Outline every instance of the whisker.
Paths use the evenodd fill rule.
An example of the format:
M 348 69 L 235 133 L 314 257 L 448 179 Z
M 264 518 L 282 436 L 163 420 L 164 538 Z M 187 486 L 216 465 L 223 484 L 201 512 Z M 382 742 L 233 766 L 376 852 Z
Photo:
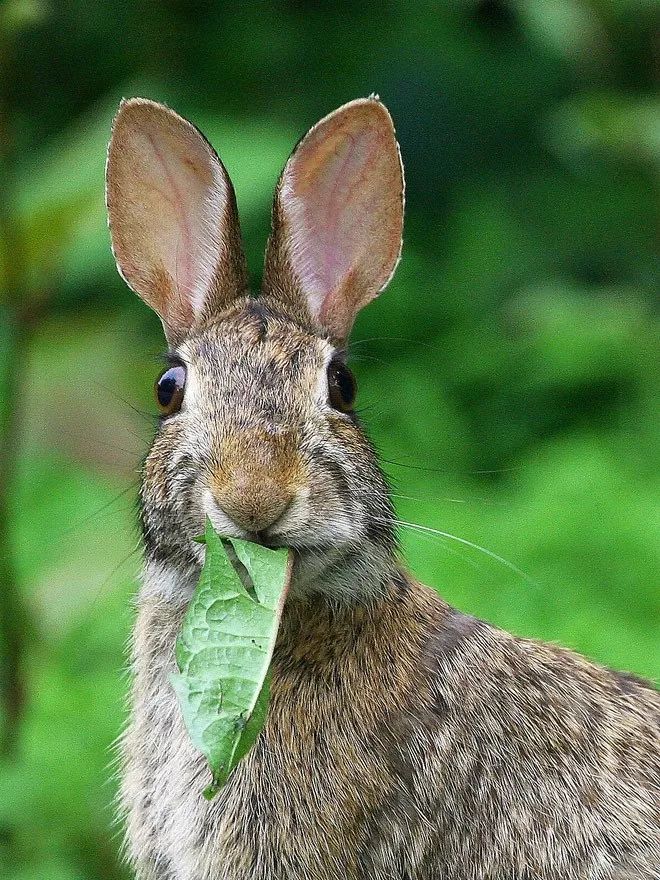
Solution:
M 144 420 L 148 422 L 152 427 L 156 425 L 158 418 L 153 412 L 146 412 L 139 409 L 130 402 L 122 397 L 114 390 L 110 390 L 110 392 L 115 399 L 129 408 Z M 94 385 L 105 393 L 109 390 L 106 385 L 99 382 L 93 382 Z
M 474 569 L 483 572 L 485 568 L 465 553 L 463 553 L 451 546 L 446 540 L 442 540 L 439 535 L 430 534 L 420 530 L 418 533 L 421 538 L 431 541 L 435 539 L 441 540 L 440 545 L 445 552 L 457 557 Z M 411 531 L 417 531 L 418 530 L 411 529 Z
M 416 532 L 422 536 L 455 541 L 463 545 L 479 551 L 508 568 L 530 585 L 538 589 L 540 588 L 540 584 L 528 575 L 517 566 L 505 558 L 473 542 L 450 533 L 415 523 L 410 523 L 396 518 L 392 519 L 371 515 L 371 521 L 384 524 L 392 523 L 396 526 L 409 529 Z M 336 511 L 333 516 L 334 521 L 344 525 L 352 525 L 353 521 L 349 515 Z M 443 542 L 444 549 L 458 556 L 472 566 L 482 571 L 483 568 L 463 554 L 458 553 Z
M 484 475 L 492 475 L 518 471 L 522 470 L 522 466 L 513 466 L 504 468 L 492 469 L 458 470 L 447 468 L 438 468 L 421 465 L 415 465 L 404 462 L 386 458 L 379 454 L 379 460 L 392 466 L 441 474 L 461 476 Z
M 465 504 L 474 503 L 474 499 L 472 502 L 465 499 L 457 499 L 446 496 L 440 496 L 418 497 L 395 493 L 390 493 L 390 497 L 393 498 L 413 501 L 421 503 L 428 502 L 447 502 Z
M 95 439 L 95 444 L 97 447 L 101 447 L 105 449 L 123 453 L 128 456 L 135 456 L 137 461 L 139 456 L 143 455 L 144 453 L 143 445 L 145 441 L 140 440 L 142 445 L 138 448 L 127 448 L 114 442 L 103 442 L 105 441 Z M 140 438 L 131 432 L 135 439 L 141 440 Z
M 393 337 L 370 337 L 353 341 L 349 343 L 346 349 L 348 352 L 355 347 L 373 342 L 403 342 L 414 346 L 415 347 L 423 347 L 429 350 L 434 350 L 434 346 L 419 339 L 415 339 L 403 337 Z
M 512 502 L 481 497 L 480 496 L 469 499 L 464 499 L 454 498 L 447 496 L 429 496 L 419 497 L 395 493 L 391 493 L 389 497 L 400 499 L 413 501 L 421 503 L 430 502 L 430 503 L 443 502 L 447 502 L 459 504 L 483 504 L 500 505 L 510 507 Z
M 93 597 L 90 600 L 88 608 L 94 611 L 101 597 L 112 580 L 124 565 L 140 550 L 141 544 L 141 537 L 135 543 L 132 549 L 125 554 L 100 583 L 94 591 Z M 138 571 L 134 572 L 134 578 L 137 582 Z
M 136 489 L 139 484 L 139 480 L 135 480 L 130 483 L 112 498 L 100 506 L 66 528 L 59 533 L 58 540 L 69 535 L 85 525 L 93 519 L 104 513 L 113 505 L 127 494 Z
M 385 359 L 377 357 L 373 355 L 365 354 L 358 354 L 356 355 L 350 355 L 350 362 L 352 363 L 364 361 L 372 361 L 376 363 L 387 365 L 388 362 Z
M 432 534 L 454 541 L 483 553 L 511 570 L 531 585 L 538 589 L 541 585 L 533 579 L 512 562 L 488 549 L 469 540 L 452 534 L 447 532 L 418 524 L 396 519 L 395 521 L 396 525 L 423 533 Z

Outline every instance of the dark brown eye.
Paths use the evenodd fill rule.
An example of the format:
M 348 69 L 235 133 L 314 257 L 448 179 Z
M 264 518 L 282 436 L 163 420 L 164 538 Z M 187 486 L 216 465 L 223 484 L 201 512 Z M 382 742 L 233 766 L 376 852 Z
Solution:
M 174 414 L 180 409 L 183 400 L 186 377 L 186 371 L 184 365 L 176 365 L 170 367 L 162 373 L 155 385 L 155 394 L 158 405 L 162 415 L 167 416 Z
M 328 376 L 329 398 L 331 405 L 336 409 L 342 412 L 347 413 L 352 411 L 357 391 L 357 387 L 355 379 L 352 373 L 341 361 L 333 360 L 328 367 Z

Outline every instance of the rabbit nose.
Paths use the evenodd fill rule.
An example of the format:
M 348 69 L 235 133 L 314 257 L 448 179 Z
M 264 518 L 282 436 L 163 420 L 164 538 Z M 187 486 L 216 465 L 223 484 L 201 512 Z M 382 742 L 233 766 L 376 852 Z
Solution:
M 263 532 L 279 520 L 293 499 L 293 493 L 271 476 L 262 472 L 253 474 L 241 467 L 236 467 L 231 474 L 225 476 L 221 484 L 216 480 L 212 480 L 211 489 L 215 501 L 226 515 L 238 526 L 250 532 L 257 533 Z

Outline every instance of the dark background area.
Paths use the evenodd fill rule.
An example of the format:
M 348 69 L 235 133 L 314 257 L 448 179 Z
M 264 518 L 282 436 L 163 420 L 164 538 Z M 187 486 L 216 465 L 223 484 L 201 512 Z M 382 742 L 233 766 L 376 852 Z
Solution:
M 113 825 L 114 771 L 111 746 L 124 720 L 125 654 L 139 562 L 135 501 L 139 465 L 155 426 L 152 386 L 164 345 L 158 321 L 118 279 L 111 256 L 103 206 L 103 170 L 111 119 L 121 96 L 142 95 L 167 102 L 206 132 L 234 178 L 253 281 L 258 286 L 274 183 L 294 143 L 314 121 L 347 100 L 377 91 L 395 118 L 407 175 L 407 219 L 403 260 L 389 290 L 357 320 L 351 361 L 359 382 L 361 415 L 382 453 L 401 520 L 448 534 L 402 527 L 402 543 L 411 568 L 457 606 L 517 633 L 562 642 L 604 663 L 656 678 L 660 672 L 658 561 L 657 217 L 660 128 L 655 47 L 659 11 L 655 0 L 456 0 L 444 3 L 179 2 L 111 3 L 74 0 L 5 0 L 0 8 L 0 874 L 8 880 L 120 880 L 120 829 Z

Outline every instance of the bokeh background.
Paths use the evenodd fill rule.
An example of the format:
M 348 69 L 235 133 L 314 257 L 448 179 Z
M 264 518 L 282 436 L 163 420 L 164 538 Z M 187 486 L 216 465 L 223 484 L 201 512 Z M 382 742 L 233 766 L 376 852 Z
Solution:
M 352 351 L 363 418 L 382 452 L 402 520 L 455 536 L 403 528 L 401 537 L 411 568 L 457 606 L 523 635 L 561 641 L 603 662 L 655 678 L 660 672 L 658 553 L 657 236 L 660 127 L 654 48 L 659 6 L 652 0 L 456 0 L 452 2 L 182 2 L 114 3 L 95 0 L 6 0 L 0 4 L 0 733 L 0 875 L 8 880 L 117 880 L 128 876 L 119 861 L 111 745 L 124 719 L 124 656 L 139 565 L 135 504 L 138 468 L 155 426 L 152 386 L 163 345 L 158 321 L 119 280 L 111 257 L 103 207 L 104 158 L 111 118 L 121 96 L 142 95 L 165 101 L 199 125 L 218 149 L 236 184 L 251 273 L 258 286 L 274 181 L 293 144 L 315 120 L 348 99 L 378 91 L 395 117 L 407 172 L 407 224 L 403 259 L 393 284 L 357 322 Z

